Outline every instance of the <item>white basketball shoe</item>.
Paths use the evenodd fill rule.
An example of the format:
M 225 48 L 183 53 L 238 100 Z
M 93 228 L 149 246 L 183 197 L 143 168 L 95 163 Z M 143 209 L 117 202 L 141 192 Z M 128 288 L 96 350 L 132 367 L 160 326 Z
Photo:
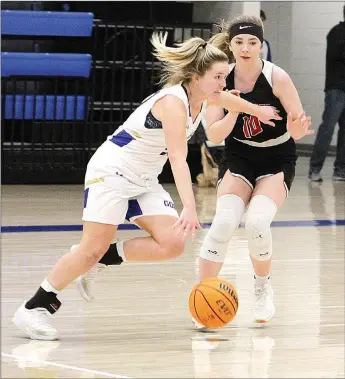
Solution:
M 57 331 L 53 326 L 49 324 L 48 319 L 50 315 L 49 311 L 44 308 L 25 309 L 25 302 L 18 309 L 12 319 L 13 323 L 20 329 L 29 337 L 34 340 L 43 340 L 50 341 L 60 339 Z
M 104 269 L 108 267 L 106 265 L 101 263 L 97 263 L 96 265 L 87 272 L 76 279 L 76 284 L 81 296 L 82 296 L 84 300 L 90 302 L 94 300 L 93 290 L 95 281 L 100 272 L 104 270 Z M 72 251 L 79 246 L 78 245 L 74 245 L 71 247 L 71 251 Z
M 273 298 L 274 294 L 270 283 L 266 284 L 260 285 L 255 284 L 254 289 L 255 302 L 254 307 L 254 322 L 259 323 L 265 323 L 271 320 L 275 313 L 275 307 L 273 302 Z
M 201 324 L 193 317 L 192 316 L 192 321 L 194 325 L 195 329 L 199 330 L 200 331 L 206 331 L 208 328 Z

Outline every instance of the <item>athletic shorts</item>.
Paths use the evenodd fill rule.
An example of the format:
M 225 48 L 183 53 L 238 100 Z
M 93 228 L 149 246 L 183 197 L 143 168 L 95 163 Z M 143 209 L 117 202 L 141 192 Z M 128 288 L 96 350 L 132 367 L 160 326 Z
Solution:
M 169 193 L 157 182 L 146 182 L 146 185 L 140 185 L 128 180 L 119 170 L 113 175 L 104 175 L 104 173 L 95 171 L 91 172 L 87 172 L 88 179 L 85 184 L 84 201 L 83 220 L 87 221 L 114 225 L 118 225 L 127 220 L 135 223 L 136 219 L 143 216 L 164 215 L 172 216 L 178 218 L 178 214 L 175 208 L 175 205 Z
M 225 147 L 222 161 L 219 168 L 219 179 L 221 180 L 228 168 L 232 175 L 242 178 L 253 190 L 257 182 L 264 177 L 271 176 L 282 172 L 284 176 L 284 183 L 287 193 L 289 192 L 295 175 L 295 168 L 297 160 L 295 142 L 291 138 L 288 142 L 272 147 L 255 147 L 244 144 L 238 141 L 234 140 Z

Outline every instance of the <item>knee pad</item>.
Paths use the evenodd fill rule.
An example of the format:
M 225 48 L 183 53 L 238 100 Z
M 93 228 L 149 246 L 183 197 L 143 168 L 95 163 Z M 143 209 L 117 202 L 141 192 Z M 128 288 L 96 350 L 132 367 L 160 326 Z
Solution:
M 277 207 L 273 200 L 263 195 L 258 195 L 253 197 L 248 208 L 247 214 L 247 218 L 245 223 L 245 227 L 248 239 L 249 253 L 255 259 L 259 261 L 265 261 L 270 259 L 272 255 L 272 246 L 271 223 L 277 211 Z
M 223 263 L 225 258 L 229 242 L 234 232 L 237 228 L 242 218 L 245 209 L 245 205 L 242 199 L 235 195 L 222 195 L 217 201 L 216 213 L 214 219 L 206 237 L 202 245 L 200 253 L 200 257 L 210 261 Z

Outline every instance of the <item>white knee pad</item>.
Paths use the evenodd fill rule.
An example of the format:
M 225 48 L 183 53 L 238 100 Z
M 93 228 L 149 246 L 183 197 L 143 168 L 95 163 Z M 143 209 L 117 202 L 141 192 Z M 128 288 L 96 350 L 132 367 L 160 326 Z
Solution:
M 250 255 L 255 259 L 259 261 L 265 261 L 270 259 L 272 255 L 272 238 L 270 225 L 277 211 L 277 207 L 273 200 L 263 195 L 258 195 L 253 197 L 248 208 L 247 214 L 247 218 L 245 223 L 245 227 L 248 239 L 248 243 Z
M 222 195 L 217 201 L 216 214 L 208 233 L 202 245 L 200 253 L 200 257 L 213 262 L 223 263 L 225 258 L 229 242 L 234 232 L 237 228 L 242 218 L 245 209 L 245 205 L 242 199 L 235 195 Z

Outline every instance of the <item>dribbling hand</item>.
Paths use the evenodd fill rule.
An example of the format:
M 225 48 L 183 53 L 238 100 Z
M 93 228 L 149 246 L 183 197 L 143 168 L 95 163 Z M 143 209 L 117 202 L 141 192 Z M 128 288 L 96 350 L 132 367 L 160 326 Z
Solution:
M 172 228 L 177 230 L 178 234 L 182 240 L 186 240 L 190 233 L 191 239 L 194 240 L 195 238 L 195 233 L 197 229 L 201 229 L 202 228 L 199 222 L 197 214 L 195 207 L 187 208 L 189 207 L 184 207 L 181 213 L 179 218 L 173 226 L 174 227 Z

